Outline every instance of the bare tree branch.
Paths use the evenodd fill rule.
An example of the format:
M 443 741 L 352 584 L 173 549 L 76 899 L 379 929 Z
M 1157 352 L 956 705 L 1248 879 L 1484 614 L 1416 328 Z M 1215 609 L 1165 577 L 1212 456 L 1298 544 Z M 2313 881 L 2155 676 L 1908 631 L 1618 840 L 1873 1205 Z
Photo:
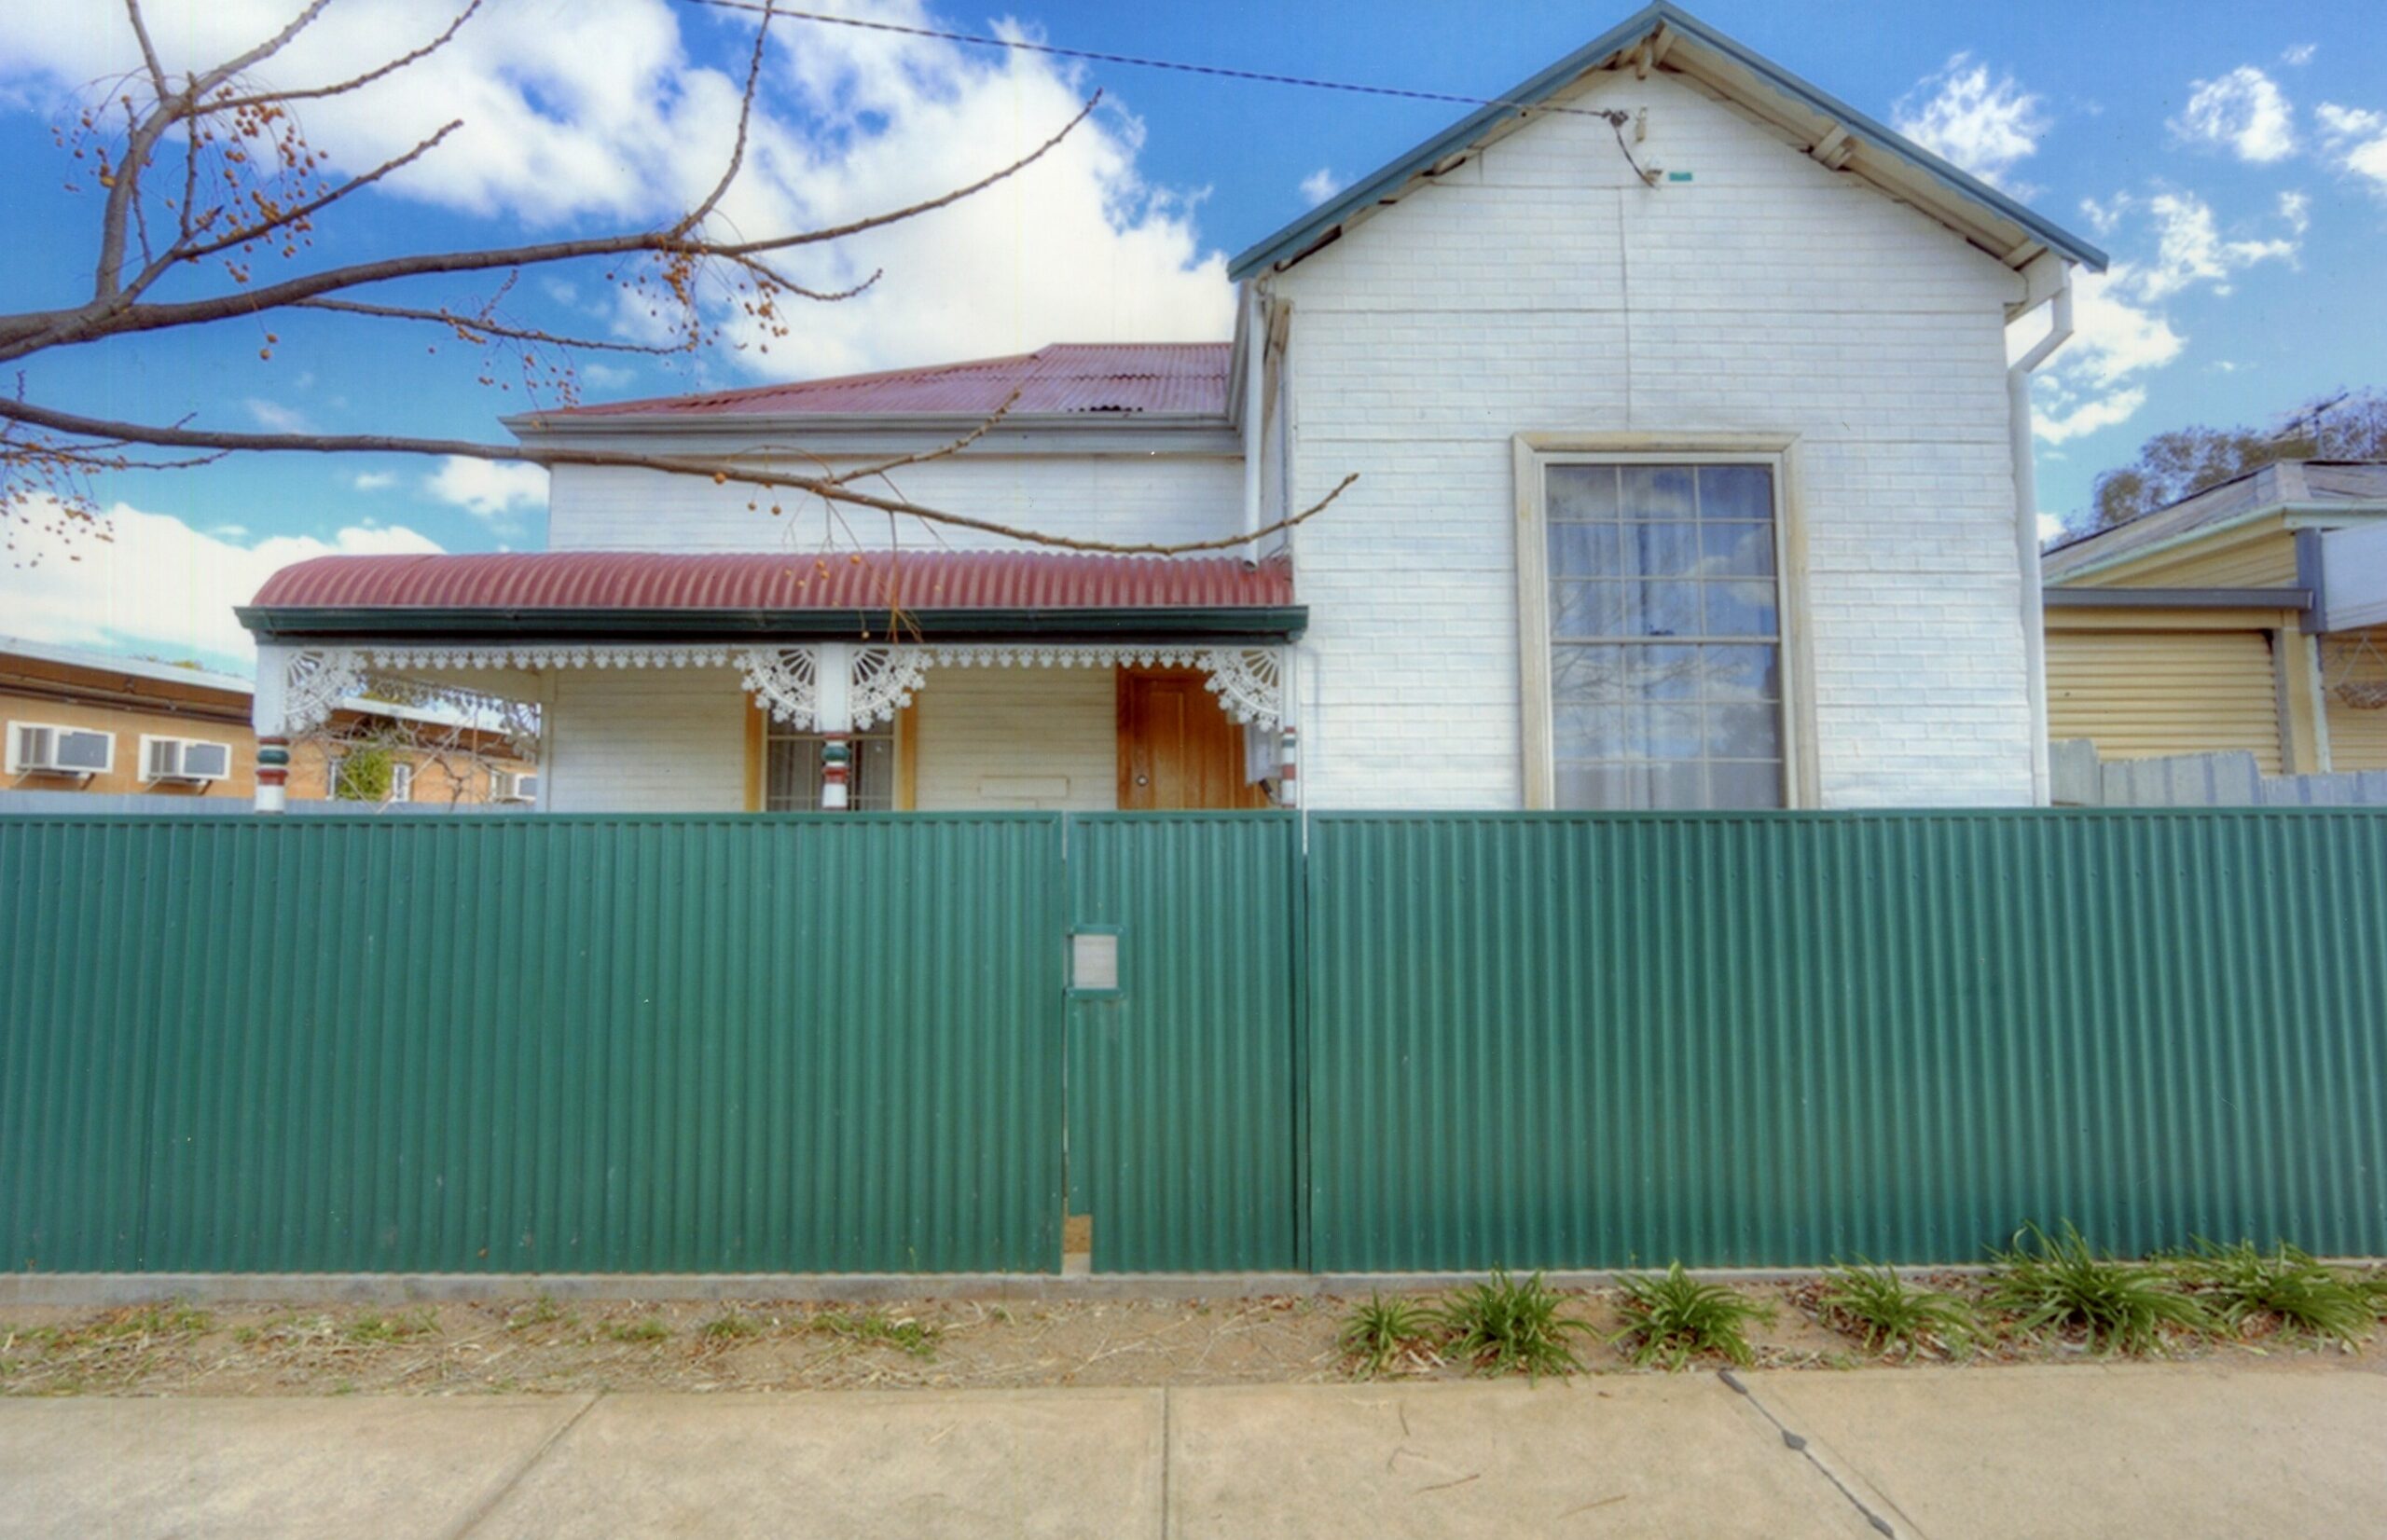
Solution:
M 179 254 L 183 261 L 197 261 L 208 255 L 263 239 L 274 231 L 306 221 L 310 215 L 376 183 L 430 152 L 463 124 L 462 119 L 450 121 L 404 153 L 359 175 L 337 185 L 327 192 L 288 209 L 269 208 L 265 220 L 232 229 L 214 240 L 186 245 Z
M 713 211 L 735 180 L 742 165 L 749 139 L 752 109 L 757 95 L 776 0 L 765 0 L 750 59 L 733 148 L 724 172 L 710 193 L 672 227 L 670 234 L 681 237 L 696 227 Z
M 155 45 L 140 0 L 122 0 L 141 65 L 107 85 L 108 96 L 80 116 L 74 155 L 95 152 L 101 203 L 90 295 L 77 304 L 0 314 L 0 362 L 31 359 L 58 349 L 225 323 L 251 325 L 277 311 L 444 326 L 465 343 L 517 356 L 527 394 L 552 387 L 573 401 L 570 353 L 582 350 L 655 356 L 699 351 L 738 318 L 774 338 L 791 331 L 783 301 L 839 302 L 869 289 L 879 273 L 844 289 L 806 282 L 784 263 L 794 254 L 934 214 L 1027 171 L 1073 134 L 1102 102 L 1098 90 L 1041 144 L 964 185 L 837 225 L 748 234 L 723 209 L 752 155 L 774 21 L 788 15 L 780 0 L 760 0 L 736 128 L 718 178 L 701 198 L 665 223 L 517 244 L 378 255 L 255 282 L 258 261 L 297 262 L 323 217 L 445 144 L 457 120 L 362 173 L 332 182 L 329 157 L 307 142 L 292 104 L 364 91 L 448 47 L 484 0 L 449 0 L 453 14 L 434 38 L 381 64 L 326 85 L 283 90 L 258 83 L 247 73 L 278 54 L 324 13 L 329 0 L 308 0 L 276 34 L 212 67 L 175 74 Z M 750 504 L 820 502 L 826 541 L 853 538 L 846 514 L 856 508 L 918 521 L 933 541 L 952 529 L 1064 549 L 1158 556 L 1239 549 L 1300 524 L 1331 504 L 1357 477 L 1348 477 L 1315 504 L 1257 530 L 1199 541 L 1127 543 L 1076 538 L 912 501 L 897 484 L 896 472 L 964 453 L 1009 417 L 1018 392 L 969 431 L 938 447 L 841 467 L 796 445 L 758 446 L 743 453 L 682 454 L 380 433 L 245 433 L 78 414 L 30 399 L 21 378 L 14 399 L 0 398 L 0 542 L 14 551 L 19 524 L 48 530 L 103 530 L 91 478 L 115 470 L 194 468 L 228 454 L 377 454 L 647 471 L 752 489 Z M 575 337 L 500 309 L 522 271 L 574 263 L 604 263 L 606 282 L 671 308 L 669 343 Z M 162 302 L 150 296 L 168 275 L 214 258 L 229 286 Z M 506 273 L 490 296 L 459 307 L 423 290 L 449 274 Z M 179 196 L 150 185 L 172 177 L 172 154 L 182 154 Z M 270 359 L 278 334 L 266 330 L 262 356 Z
M 277 89 L 223 99 L 210 106 L 221 110 L 323 99 L 352 92 L 413 65 L 446 47 L 482 7 L 483 0 L 470 0 L 434 40 L 366 73 L 328 86 L 294 89 Z
M 111 421 L 59 412 L 22 401 L 0 400 L 0 418 L 80 437 L 154 446 L 256 453 L 397 454 L 558 466 L 573 465 L 649 470 L 749 487 L 809 494 L 834 503 L 849 504 L 1042 545 L 1115 554 L 1166 556 L 1235 548 L 1303 523 L 1323 510 L 1359 479 L 1353 473 L 1310 507 L 1249 533 L 1182 543 L 1121 543 L 1078 539 L 876 495 L 827 477 L 795 475 L 714 458 L 372 434 L 355 435 L 237 433 Z
M 840 226 L 730 245 L 654 230 L 475 251 L 421 254 L 355 264 L 290 280 L 258 289 L 175 303 L 118 305 L 96 303 L 73 309 L 0 315 L 0 363 L 54 347 L 76 345 L 109 337 L 247 317 L 347 289 L 410 278 L 545 265 L 594 257 L 645 254 L 735 258 L 839 240 L 918 217 L 955 204 L 1023 171 L 1046 155 L 1083 121 L 1102 98 L 1098 90 L 1069 123 L 1029 153 L 965 186 L 911 204 Z
M 667 358 L 686 351 L 681 344 L 655 344 L 587 337 L 497 322 L 487 313 L 465 314 L 446 309 L 426 309 L 327 298 L 297 302 L 296 308 L 379 319 L 431 323 L 462 334 L 476 334 L 580 351 L 600 351 Z M 465 336 L 463 340 L 479 341 L 480 336 Z

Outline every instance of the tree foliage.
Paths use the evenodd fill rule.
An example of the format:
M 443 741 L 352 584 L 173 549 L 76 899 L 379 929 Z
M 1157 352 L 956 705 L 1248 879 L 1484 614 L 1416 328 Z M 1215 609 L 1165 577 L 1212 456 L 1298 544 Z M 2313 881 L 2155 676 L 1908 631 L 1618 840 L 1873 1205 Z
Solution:
M 2094 528 L 2109 528 L 2278 461 L 2293 459 L 2387 460 L 2387 392 L 2367 389 L 2306 402 L 2276 430 L 2193 426 L 2160 433 L 2145 441 L 2132 463 L 2102 474 L 2094 485 Z

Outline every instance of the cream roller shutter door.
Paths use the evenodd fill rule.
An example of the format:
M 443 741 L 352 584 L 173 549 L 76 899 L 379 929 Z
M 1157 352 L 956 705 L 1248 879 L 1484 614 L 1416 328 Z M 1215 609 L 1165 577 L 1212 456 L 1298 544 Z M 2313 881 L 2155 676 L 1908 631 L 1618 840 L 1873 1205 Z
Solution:
M 2090 738 L 2107 760 L 2235 750 L 2252 751 L 2264 774 L 2280 774 L 2282 763 L 2275 677 L 2270 638 L 2262 631 L 2050 631 L 2047 652 L 2049 735 L 2052 739 Z

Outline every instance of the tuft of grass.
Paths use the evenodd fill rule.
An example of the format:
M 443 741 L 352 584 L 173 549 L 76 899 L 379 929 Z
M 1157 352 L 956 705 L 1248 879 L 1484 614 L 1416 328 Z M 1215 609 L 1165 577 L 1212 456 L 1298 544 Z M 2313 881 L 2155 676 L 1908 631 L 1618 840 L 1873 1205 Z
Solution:
M 530 1303 L 508 1313 L 504 1327 L 509 1332 L 521 1331 L 536 1326 L 556 1326 L 569 1327 L 577 1324 L 577 1316 L 550 1297 L 540 1295 Z
M 1524 1372 L 1530 1378 L 1576 1372 L 1583 1367 L 1565 1341 L 1569 1332 L 1589 1331 L 1588 1324 L 1559 1313 L 1560 1298 L 1544 1285 L 1538 1271 L 1520 1283 L 1500 1270 L 1487 1281 L 1459 1289 L 1428 1317 L 1449 1334 L 1448 1350 L 1487 1374 Z
M 2159 1352 L 2166 1327 L 2202 1334 L 2215 1327 L 2213 1315 L 2182 1290 L 2164 1268 L 2153 1262 L 2126 1260 L 2096 1253 L 2069 1221 L 2052 1237 L 2034 1222 L 2017 1233 L 2015 1245 L 1993 1255 L 1995 1266 L 1989 1295 L 1991 1304 L 2015 1313 L 2017 1329 L 2028 1333 L 2049 1327 L 2079 1330 L 2093 1351 Z
M 352 1318 L 341 1333 L 348 1341 L 362 1344 L 389 1343 L 435 1333 L 437 1329 L 435 1310 L 426 1307 L 417 1311 L 389 1315 L 370 1313 Z
M 1373 1293 L 1366 1303 L 1353 1307 L 1337 1335 L 1337 1343 L 1361 1377 L 1380 1376 L 1404 1354 L 1418 1353 L 1437 1326 L 1433 1313 L 1414 1300 L 1398 1297 L 1388 1300 Z
M 855 1341 L 888 1344 L 921 1359 L 933 1356 L 942 1328 L 911 1317 L 891 1318 L 876 1311 L 856 1315 L 831 1310 L 812 1317 L 811 1328 Z
M 1827 1272 L 1818 1303 L 1832 1324 L 1861 1338 L 1869 1351 L 1879 1353 L 1895 1349 L 1910 1359 L 1924 1348 L 1936 1348 L 1952 1355 L 1975 1339 L 1979 1327 L 1969 1304 L 1953 1295 L 1905 1283 L 1890 1267 L 1874 1265 L 1861 1257 L 1856 1265 L 1837 1266 Z
M 724 1313 L 707 1321 L 699 1329 L 699 1336 L 709 1341 L 721 1341 L 751 1338 L 759 1334 L 762 1327 L 752 1318 L 733 1311 Z
M 1615 1342 L 1632 1341 L 1629 1357 L 1637 1368 L 1659 1362 L 1671 1369 L 1680 1369 L 1697 1356 L 1718 1355 L 1738 1366 L 1751 1364 L 1755 1353 L 1745 1335 L 1748 1323 L 1773 1320 L 1774 1309 L 1719 1283 L 1704 1283 L 1689 1277 L 1677 1259 L 1662 1274 L 1627 1274 L 1619 1281 L 1624 1297 L 1619 1307 L 1628 1325 L 1609 1340 Z
M 2358 1347 L 2371 1337 L 2380 1311 L 2362 1286 L 2317 1262 L 2310 1255 L 2282 1243 L 2273 1252 L 2261 1252 L 2248 1240 L 2226 1246 L 2200 1241 L 2195 1250 L 2173 1259 L 2178 1276 L 2212 1303 L 2221 1321 L 2242 1333 L 2249 1320 L 2276 1319 L 2283 1330 Z
M 655 1342 L 668 1339 L 671 1333 L 669 1324 L 659 1314 L 648 1313 L 630 1321 L 615 1321 L 608 1323 L 605 1328 L 607 1335 L 615 1341 L 639 1343 Z
M 206 1312 L 191 1308 L 176 1300 L 164 1303 L 116 1311 L 95 1325 L 92 1334 L 102 1339 L 199 1335 L 210 1330 L 214 1322 Z

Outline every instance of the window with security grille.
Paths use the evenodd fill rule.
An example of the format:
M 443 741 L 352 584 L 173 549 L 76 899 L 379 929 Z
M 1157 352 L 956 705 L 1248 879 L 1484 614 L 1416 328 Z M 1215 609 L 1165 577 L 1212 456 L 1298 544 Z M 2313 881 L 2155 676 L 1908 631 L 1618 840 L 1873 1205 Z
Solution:
M 821 809 L 823 737 L 818 734 L 787 732 L 775 723 L 766 736 L 765 810 L 769 811 L 812 811 Z M 891 727 L 880 732 L 850 735 L 847 740 L 849 754 L 848 790 L 850 811 L 886 811 L 894 809 L 895 736 Z

